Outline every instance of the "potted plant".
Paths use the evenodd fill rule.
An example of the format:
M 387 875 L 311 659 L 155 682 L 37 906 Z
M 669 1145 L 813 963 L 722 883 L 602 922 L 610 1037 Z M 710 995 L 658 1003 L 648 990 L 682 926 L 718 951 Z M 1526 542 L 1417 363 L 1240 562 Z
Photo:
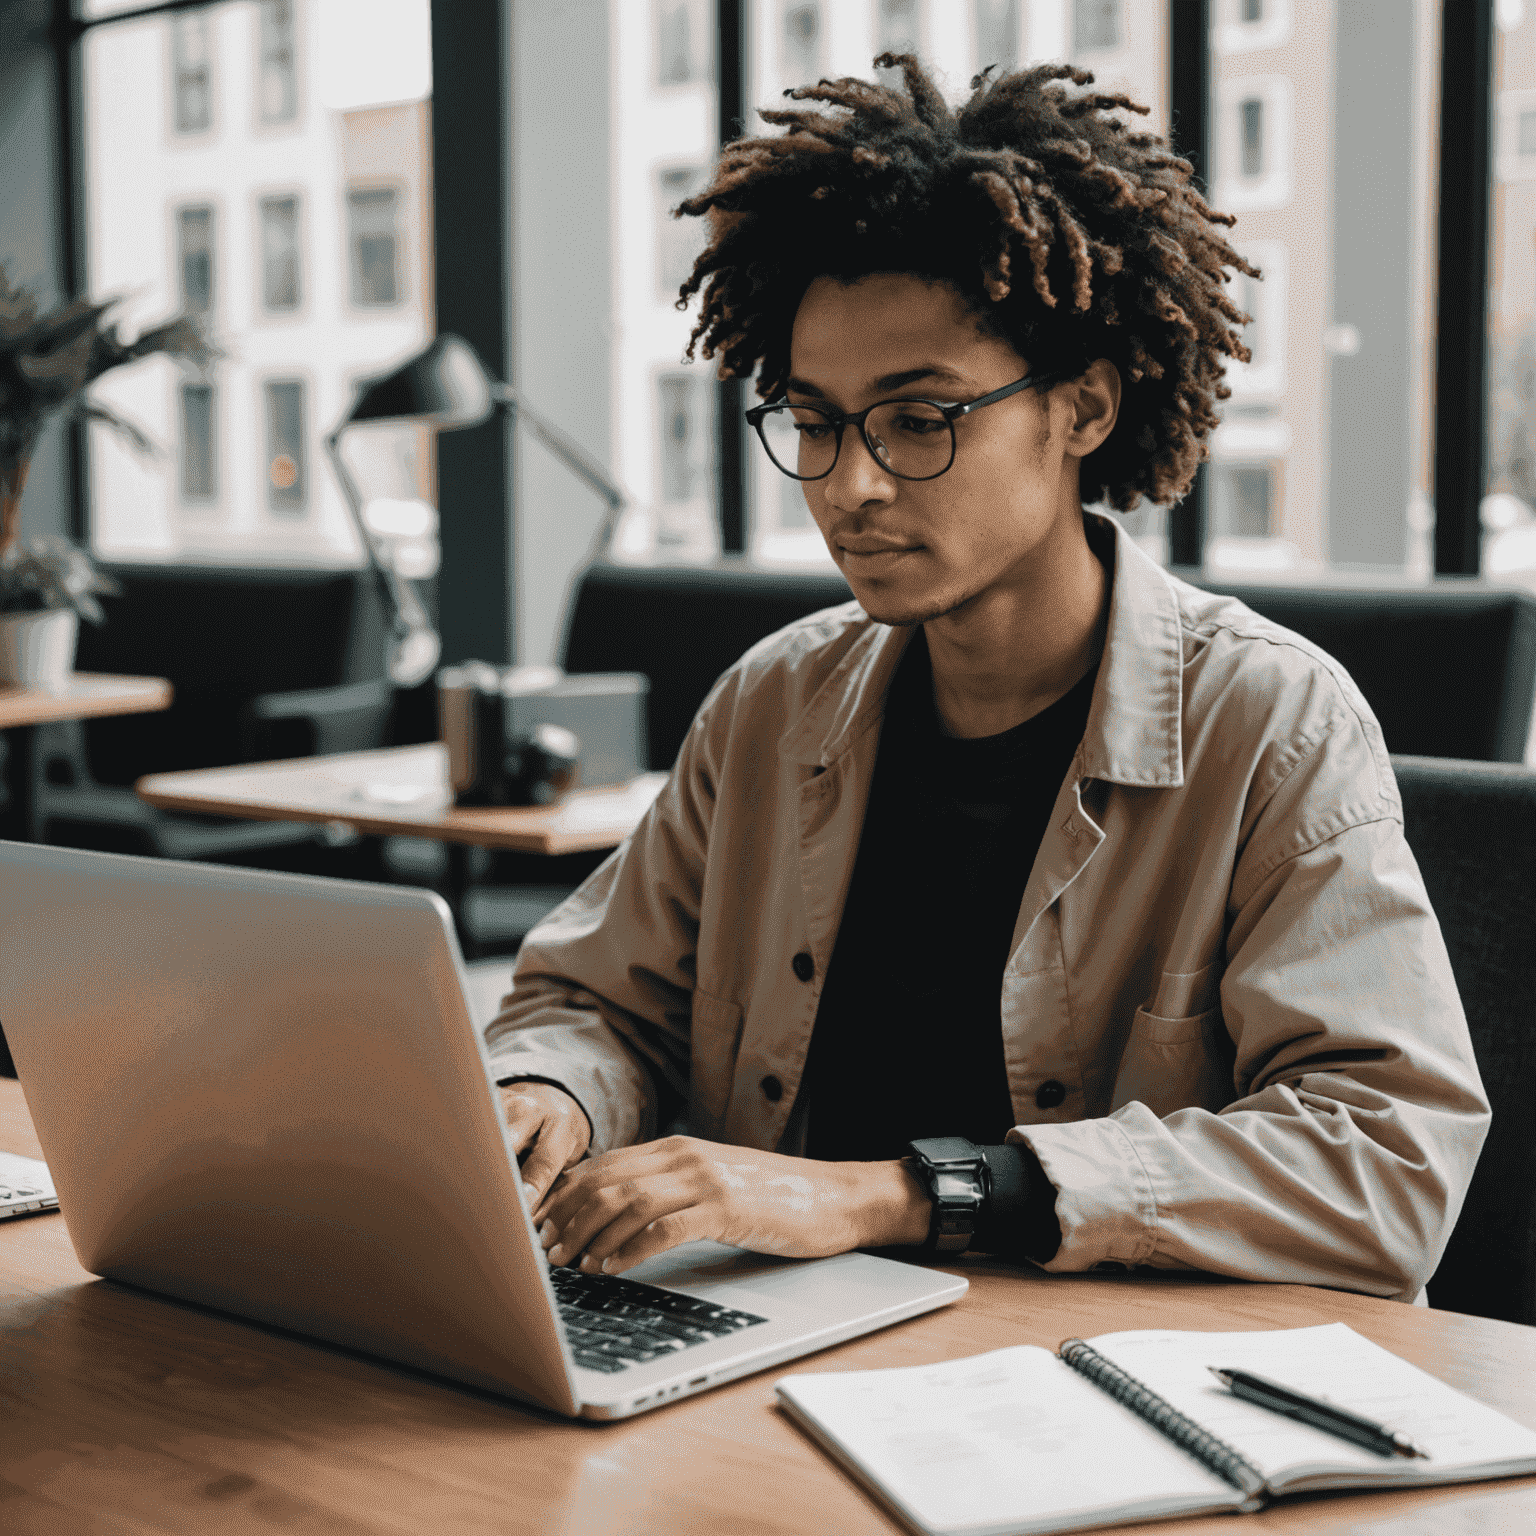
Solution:
M 43 427 L 54 416 L 103 422 L 141 452 L 154 452 L 154 445 L 139 427 L 86 395 L 88 386 L 107 371 L 159 353 L 182 358 L 203 369 L 218 355 L 194 320 L 184 315 L 142 332 L 130 343 L 106 317 L 119 301 L 74 300 L 41 314 L 34 295 L 13 283 L 0 267 L 0 683 L 59 688 L 72 668 L 78 618 L 100 623 L 103 614 L 93 594 L 116 590 L 110 580 L 95 570 L 86 554 L 54 535 L 22 543 L 20 535 L 21 499 L 32 454 Z

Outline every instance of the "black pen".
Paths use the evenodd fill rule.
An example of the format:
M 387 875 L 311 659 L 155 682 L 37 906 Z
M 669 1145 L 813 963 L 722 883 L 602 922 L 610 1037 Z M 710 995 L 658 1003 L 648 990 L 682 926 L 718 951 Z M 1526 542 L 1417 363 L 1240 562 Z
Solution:
M 1207 1367 L 1238 1398 L 1298 1420 L 1363 1446 L 1380 1454 L 1427 1458 L 1429 1454 L 1409 1439 L 1385 1426 L 1328 1403 L 1311 1398 L 1272 1380 L 1240 1370 Z

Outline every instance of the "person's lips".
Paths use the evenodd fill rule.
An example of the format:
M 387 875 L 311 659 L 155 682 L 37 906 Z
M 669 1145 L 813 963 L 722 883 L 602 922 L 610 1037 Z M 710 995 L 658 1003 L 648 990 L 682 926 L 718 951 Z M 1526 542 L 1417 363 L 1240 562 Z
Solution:
M 877 563 L 891 561 L 903 555 L 913 553 L 922 546 L 869 538 L 856 538 L 838 541 L 838 547 L 845 557 L 860 563 Z

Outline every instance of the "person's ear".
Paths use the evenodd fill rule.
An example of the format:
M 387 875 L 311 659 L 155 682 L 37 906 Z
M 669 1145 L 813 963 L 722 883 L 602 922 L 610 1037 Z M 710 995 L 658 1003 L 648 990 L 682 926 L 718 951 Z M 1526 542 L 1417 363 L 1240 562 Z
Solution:
M 1103 444 L 1113 429 L 1117 419 L 1121 395 L 1121 379 L 1117 367 L 1104 357 L 1094 360 L 1080 378 L 1057 386 L 1057 391 L 1071 403 L 1073 416 L 1064 444 L 1065 452 L 1073 457 L 1085 458 Z

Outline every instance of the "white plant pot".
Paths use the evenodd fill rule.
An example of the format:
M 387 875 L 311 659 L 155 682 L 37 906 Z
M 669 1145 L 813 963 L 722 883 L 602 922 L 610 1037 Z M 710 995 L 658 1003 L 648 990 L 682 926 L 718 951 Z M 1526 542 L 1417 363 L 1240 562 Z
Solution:
M 66 691 L 73 670 L 78 634 L 78 617 L 72 609 L 31 613 L 0 615 L 0 685 L 9 684 L 55 692 Z

